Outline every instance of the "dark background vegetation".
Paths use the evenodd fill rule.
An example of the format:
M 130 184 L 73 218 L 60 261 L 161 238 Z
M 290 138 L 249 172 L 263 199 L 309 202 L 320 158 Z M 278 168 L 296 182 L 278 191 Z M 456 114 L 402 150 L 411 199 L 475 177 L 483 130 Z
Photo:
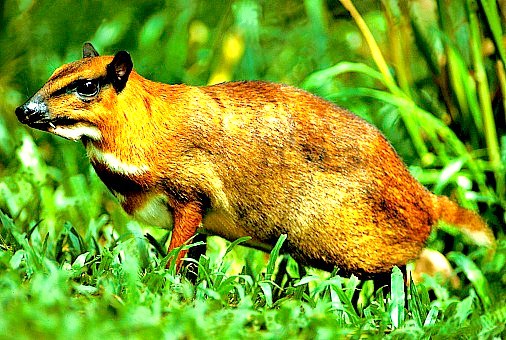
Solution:
M 505 269 L 505 174 L 506 160 L 504 16 L 504 1 L 440 0 L 396 1 L 354 1 L 359 15 L 352 18 L 343 0 L 217 1 L 51 1 L 0 1 L 0 334 L 45 335 L 88 337 L 108 335 L 141 337 L 151 335 L 170 337 L 237 336 L 293 337 L 342 335 L 491 336 L 504 335 L 506 274 Z M 148 231 L 161 244 L 168 234 L 143 226 L 127 217 L 91 169 L 82 145 L 23 127 L 15 118 L 14 109 L 32 95 L 60 65 L 80 58 L 84 41 L 91 41 L 103 56 L 128 49 L 139 74 L 160 82 L 202 85 L 231 80 L 262 79 L 302 87 L 355 112 L 381 129 L 418 179 L 432 191 L 449 196 L 485 217 L 499 239 L 495 257 L 445 226 L 431 236 L 428 246 L 448 255 L 462 282 L 458 290 L 432 280 L 418 291 L 393 284 L 392 289 L 374 293 L 365 289 L 360 293 L 365 302 L 361 307 L 350 303 L 357 282 L 316 272 L 299 279 L 295 270 L 277 286 L 271 280 L 275 255 L 267 267 L 262 253 L 237 247 L 225 256 L 226 243 L 211 239 L 208 259 L 202 261 L 200 279 L 195 286 L 164 267 L 166 261 L 142 235 Z M 362 18 L 372 34 L 368 40 L 365 26 L 357 25 Z M 404 292 L 410 296 L 410 303 L 404 306 Z

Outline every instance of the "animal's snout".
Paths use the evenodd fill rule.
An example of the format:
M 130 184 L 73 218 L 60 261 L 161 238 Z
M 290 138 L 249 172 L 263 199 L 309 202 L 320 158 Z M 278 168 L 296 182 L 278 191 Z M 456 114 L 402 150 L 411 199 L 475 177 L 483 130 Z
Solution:
M 31 124 L 46 123 L 49 121 L 48 108 L 44 100 L 40 95 L 36 95 L 24 104 L 15 109 L 15 113 L 19 121 L 22 123 L 30 125 Z

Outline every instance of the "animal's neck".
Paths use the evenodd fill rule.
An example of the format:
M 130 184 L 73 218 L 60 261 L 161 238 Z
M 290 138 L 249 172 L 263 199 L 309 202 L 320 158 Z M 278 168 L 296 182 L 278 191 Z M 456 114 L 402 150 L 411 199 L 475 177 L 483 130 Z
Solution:
M 130 176 L 142 175 L 148 172 L 150 169 L 149 165 L 142 160 L 143 158 L 136 154 L 136 149 L 130 149 L 125 152 L 118 149 L 116 145 L 107 144 L 105 148 L 103 143 L 88 142 L 86 146 L 87 153 L 90 159 L 94 164 L 98 163 L 104 166 L 112 172 Z
M 157 165 L 167 152 L 173 149 L 171 143 L 181 135 L 179 130 L 186 122 L 182 110 L 189 109 L 183 102 L 188 99 L 188 88 L 184 86 L 172 86 L 149 81 L 136 74 L 132 74 L 126 87 L 118 95 L 114 103 L 113 111 L 99 128 L 103 137 L 97 141 L 89 139 L 85 142 L 87 153 L 94 165 L 100 164 L 102 169 L 124 176 L 140 177 L 156 171 Z
M 147 162 L 154 142 L 153 137 L 156 124 L 152 120 L 151 105 L 147 104 L 153 102 L 151 94 L 145 90 L 146 86 L 143 82 L 141 77 L 135 74 L 129 83 L 117 97 L 113 107 L 105 120 L 99 127 L 101 134 L 101 140 L 86 140 L 85 144 L 88 155 L 93 162 L 103 164 L 112 171 L 128 175 L 137 175 L 148 171 L 150 166 Z
M 104 183 L 118 199 L 123 204 L 126 198 L 133 194 L 134 195 L 145 191 L 145 188 L 150 188 L 153 184 L 153 173 L 151 167 L 147 164 L 137 155 L 132 153 L 126 156 L 124 152 L 119 152 L 115 145 L 108 144 L 105 149 L 103 144 L 89 141 L 85 143 L 88 156 L 97 174 Z

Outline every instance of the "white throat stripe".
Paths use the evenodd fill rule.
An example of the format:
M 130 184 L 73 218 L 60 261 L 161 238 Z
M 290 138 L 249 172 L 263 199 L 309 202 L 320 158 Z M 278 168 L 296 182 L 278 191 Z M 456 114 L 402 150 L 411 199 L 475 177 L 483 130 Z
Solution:
M 95 127 L 83 125 L 72 125 L 70 126 L 63 126 L 49 127 L 48 131 L 67 139 L 76 141 L 80 139 L 85 136 L 93 140 L 98 141 L 102 139 L 102 135 L 99 129 Z
M 87 148 L 87 152 L 89 157 L 94 160 L 107 166 L 111 171 L 119 173 L 126 175 L 140 175 L 146 173 L 150 168 L 146 165 L 142 165 L 138 166 L 133 164 L 129 164 L 123 161 L 111 153 L 105 153 L 95 147 L 90 143 Z

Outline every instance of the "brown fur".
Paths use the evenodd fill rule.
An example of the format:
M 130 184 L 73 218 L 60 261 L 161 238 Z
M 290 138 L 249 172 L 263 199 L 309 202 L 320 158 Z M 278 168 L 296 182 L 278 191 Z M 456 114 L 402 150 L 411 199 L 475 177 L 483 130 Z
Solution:
M 193 235 L 201 222 L 208 231 L 230 240 L 243 236 L 251 236 L 253 242 L 272 246 L 281 234 L 287 234 L 286 250 L 301 263 L 328 270 L 338 265 L 344 272 L 366 277 L 387 272 L 394 266 L 402 266 L 419 255 L 433 226 L 440 219 L 485 233 L 492 243 L 493 235 L 480 217 L 459 207 L 448 199 L 432 195 L 412 177 L 394 150 L 378 130 L 353 114 L 322 99 L 292 87 L 264 82 L 234 82 L 205 87 L 163 84 L 150 81 L 132 71 L 124 88 L 118 91 L 111 85 L 105 85 L 97 97 L 86 103 L 72 93 L 52 95 L 77 79 L 91 79 L 107 76 L 106 67 L 113 61 L 113 57 L 92 57 L 61 66 L 38 93 L 47 105 L 50 119 L 63 116 L 96 128 L 101 132 L 101 140 L 83 139 L 98 175 L 117 196 L 125 210 L 134 215 L 147 204 L 156 216 L 159 206 L 165 207 L 175 221 L 170 249 L 181 246 Z M 124 164 L 144 169 L 137 174 L 122 173 L 93 154 L 92 150 L 113 155 Z

